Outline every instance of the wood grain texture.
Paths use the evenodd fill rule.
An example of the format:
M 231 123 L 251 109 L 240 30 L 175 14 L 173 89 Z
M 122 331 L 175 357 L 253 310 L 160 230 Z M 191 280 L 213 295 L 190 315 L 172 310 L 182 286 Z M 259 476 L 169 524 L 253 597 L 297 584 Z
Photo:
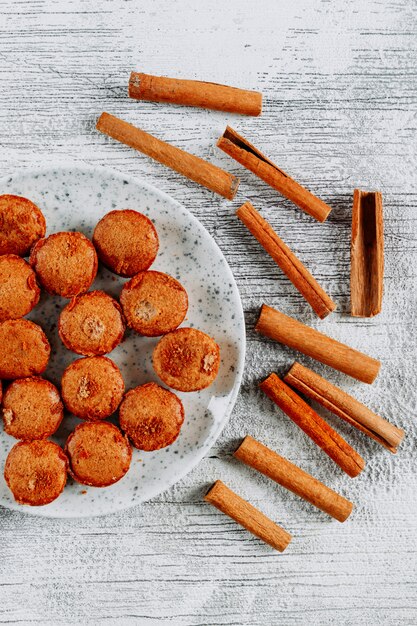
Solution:
M 61 0 L 1 1 L 0 66 L 0 162 L 3 175 L 31 166 L 72 161 L 106 165 L 139 177 L 169 193 L 195 214 L 219 243 L 237 279 L 247 319 L 248 348 L 243 386 L 233 416 L 213 450 L 187 478 L 155 500 L 122 514 L 89 520 L 49 521 L 2 510 L 0 517 L 0 621 L 4 623 L 45 624 L 244 625 L 415 625 L 417 610 L 417 509 L 415 390 L 417 386 L 416 361 L 417 259 L 417 195 L 414 182 L 417 162 L 417 92 L 416 87 L 417 9 L 414 0 L 297 0 L 266 0 L 259 6 L 248 0 L 191 2 Z M 306 359 L 302 361 L 406 431 L 405 441 L 395 458 L 336 417 L 318 410 L 368 462 L 365 471 L 353 482 L 343 474 L 282 414 L 282 420 L 256 384 L 271 371 L 287 371 L 296 354 L 252 332 L 259 307 L 263 301 L 351 346 L 379 357 L 384 366 L 372 387 L 358 383 Z M 355 319 L 349 316 L 349 254 L 353 188 L 381 190 L 384 198 L 385 238 L 385 287 L 383 312 L 373 319 Z M 233 203 L 221 199 L 124 146 L 102 137 L 93 127 L 103 109 L 146 129 L 160 126 L 164 139 L 241 177 L 241 186 Z M 128 99 L 126 86 L 133 67 L 152 74 L 196 78 L 264 92 L 264 109 L 259 119 Z M 232 458 L 240 439 L 249 433 L 356 503 L 355 512 L 342 526 Z M 255 240 L 251 241 L 233 213 L 246 199 L 256 206 L 339 305 L 336 313 L 320 322 Z M 334 209 L 324 224 L 316 222 L 214 147 L 227 123 L 252 139 L 261 150 Z M 201 500 L 210 484 L 219 478 L 294 535 L 287 551 L 280 556 Z

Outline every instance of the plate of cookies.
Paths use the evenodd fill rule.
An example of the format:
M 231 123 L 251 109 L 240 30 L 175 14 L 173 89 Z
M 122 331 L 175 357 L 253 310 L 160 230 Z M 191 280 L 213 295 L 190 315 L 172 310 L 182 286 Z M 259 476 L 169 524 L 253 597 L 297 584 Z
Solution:
M 155 497 L 185 476 L 211 448 L 231 414 L 242 378 L 245 349 L 244 317 L 238 290 L 230 268 L 213 238 L 190 212 L 166 194 L 142 182 L 104 168 L 68 165 L 53 168 L 26 170 L 0 182 L 0 313 L 1 447 L 0 504 L 9 508 L 49 517 L 83 517 L 106 514 L 125 509 Z

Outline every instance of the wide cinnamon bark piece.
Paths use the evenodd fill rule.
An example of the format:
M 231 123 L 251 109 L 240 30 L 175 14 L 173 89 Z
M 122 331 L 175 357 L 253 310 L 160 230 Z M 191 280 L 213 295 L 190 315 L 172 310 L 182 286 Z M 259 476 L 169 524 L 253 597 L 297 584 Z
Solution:
M 354 191 L 352 217 L 351 262 L 351 276 L 350 280 L 351 292 L 351 316 L 366 317 L 372 317 L 381 312 L 383 292 L 384 256 L 383 213 L 382 194 L 379 192 L 367 192 L 356 189 Z

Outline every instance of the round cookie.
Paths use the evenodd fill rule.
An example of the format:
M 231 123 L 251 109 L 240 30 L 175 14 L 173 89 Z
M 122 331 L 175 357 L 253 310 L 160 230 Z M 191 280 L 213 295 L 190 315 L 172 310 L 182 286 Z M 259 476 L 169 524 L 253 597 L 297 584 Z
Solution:
M 6 194 L 7 195 L 0 195 L 0 255 L 9 254 L 15 254 L 21 256 L 26 256 L 35 242 L 45 235 L 46 229 L 45 219 L 40 209 L 32 202 L 24 197 Z
M 87 291 L 96 277 L 98 265 L 97 254 L 91 241 L 80 232 L 58 232 L 38 241 L 32 248 L 29 261 L 36 273 L 41 286 L 49 293 L 69 298 Z
M 122 399 L 124 391 L 124 382 L 120 370 L 109 358 L 101 356 L 78 359 L 69 365 L 64 372 L 61 383 L 62 398 L 68 411 L 80 418 L 87 420 L 99 420 L 107 418 L 116 411 Z
M 109 422 L 97 421 L 93 422 L 85 422 L 77 426 L 67 439 L 65 450 L 69 459 L 69 472 L 76 481 L 82 484 L 98 487 L 105 487 L 113 484 L 121 479 L 127 472 L 131 463 L 132 450 L 127 437 L 123 436 L 119 429 Z
M 0 325 L 0 378 L 9 379 L 23 378 L 40 374 L 46 369 L 49 359 L 51 349 L 47 338 L 41 327 L 31 321 L 23 319 L 3 321 Z
M 4 476 L 7 484 L 18 503 L 34 506 L 46 505 L 56 499 L 63 491 L 67 478 L 68 460 L 62 449 L 55 443 L 45 440 L 27 442 L 18 442 L 10 451 L 5 463 Z
M 103 291 L 92 291 L 72 299 L 70 303 L 63 309 L 60 315 L 58 324 L 59 336 L 66 347 L 76 353 L 87 356 L 102 355 L 112 351 L 122 340 L 125 332 L 125 324 L 120 305 L 116 301 Z
M 169 333 L 162 338 L 155 347 L 153 354 L 153 365 L 157 374 L 166 385 L 180 391 L 188 392 L 201 390 L 209 386 L 217 376 L 220 363 L 220 352 L 219 347 L 213 339 L 201 331 L 193 328 L 180 328 Z
M 4 395 L 2 412 L 5 432 L 17 439 L 28 441 L 44 439 L 56 432 L 63 418 L 63 405 L 58 391 L 54 385 L 47 380 L 37 377 L 30 377 L 13 381 L 6 390 Z
M 184 420 L 184 410 L 181 400 L 173 393 L 152 382 L 150 382 L 129 391 L 124 398 L 119 411 L 120 426 L 136 448 L 146 451 L 154 451 L 170 445 L 177 439 Z
M 156 271 L 140 272 L 124 285 L 120 296 L 120 300 L 128 325 L 138 333 L 145 336 L 159 336 L 167 333 L 178 327 L 184 319 L 188 308 L 188 298 L 186 290 L 177 280 L 164 273 Z
M 39 300 L 40 296 L 40 290 L 36 280 L 35 272 L 25 260 L 18 256 L 13 254 L 0 255 L 0 323 L 8 319 L 17 319 L 26 315 L 35 307 Z
M 113 272 L 121 276 L 130 277 L 149 268 L 155 259 L 158 251 L 159 243 L 157 232 L 153 224 L 145 215 L 130 209 L 110 211 L 97 223 L 93 236 L 93 242 L 96 248 L 100 261 Z

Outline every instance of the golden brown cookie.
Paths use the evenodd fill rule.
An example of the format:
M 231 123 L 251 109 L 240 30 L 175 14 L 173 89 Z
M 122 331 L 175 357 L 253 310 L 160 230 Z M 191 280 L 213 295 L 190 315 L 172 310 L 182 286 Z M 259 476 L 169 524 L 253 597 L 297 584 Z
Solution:
M 121 293 L 120 300 L 128 325 L 138 333 L 145 336 L 159 336 L 167 333 L 178 327 L 184 319 L 188 308 L 188 296 L 183 286 L 175 279 L 164 273 L 156 271 L 148 271 L 139 273 L 124 285 Z
M 51 349 L 47 338 L 41 327 L 31 321 L 23 319 L 3 321 L 0 325 L 0 378 L 7 379 L 13 379 L 26 377 L 40 374 L 46 369 L 49 359 Z
M 27 442 L 19 442 L 11 449 L 6 460 L 4 475 L 7 484 L 18 503 L 34 506 L 46 505 L 56 499 L 62 492 L 66 483 L 67 476 L 68 460 L 62 449 L 55 443 L 45 440 Z
M 31 201 L 23 197 L 7 194 L 5 195 L 0 195 L 0 255 L 9 254 L 15 254 L 21 256 L 26 256 L 32 246 L 37 240 L 45 235 L 46 229 L 45 219 L 40 209 Z
M 18 256 L 13 254 L 0 255 L 0 322 L 10 319 L 17 319 L 26 315 L 35 307 L 39 300 L 40 296 L 40 290 L 36 280 L 35 272 L 25 260 Z
M 96 251 L 91 241 L 80 232 L 58 232 L 38 241 L 32 248 L 29 261 L 36 273 L 40 284 L 48 293 L 70 298 L 87 291 L 93 282 L 97 274 L 98 262 Z
M 76 353 L 87 356 L 102 355 L 112 351 L 122 340 L 125 332 L 125 322 L 119 303 L 102 291 L 92 291 L 72 299 L 70 303 L 60 313 L 58 328 L 60 338 L 66 347 Z
M 120 426 L 136 448 L 146 451 L 158 450 L 172 444 L 177 438 L 184 420 L 184 411 L 182 402 L 175 394 L 161 387 L 155 383 L 150 382 L 129 391 L 124 398 L 119 411 Z
M 220 352 L 219 347 L 213 339 L 201 331 L 193 328 L 180 328 L 165 335 L 158 343 L 153 352 L 153 365 L 156 372 L 165 384 L 177 390 L 189 392 L 203 389 L 207 387 L 213 382 L 217 375 L 220 363 Z
M 63 418 L 63 405 L 58 391 L 54 385 L 47 380 L 37 377 L 30 377 L 16 380 L 9 385 L 5 392 L 3 402 L 3 419 L 5 432 L 17 439 L 28 441 L 39 439 L 44 439 L 56 432 Z
M 108 213 L 99 221 L 94 231 L 93 239 L 100 261 L 113 272 L 121 276 L 130 277 L 141 271 L 147 270 L 156 258 L 159 245 L 158 236 L 154 226 L 147 216 L 127 208 L 126 210 L 115 210 Z
M 105 487 L 113 484 L 121 479 L 127 472 L 131 463 L 132 450 L 127 437 L 123 435 L 117 427 L 108 422 L 96 421 L 92 422 L 85 422 L 77 426 L 67 439 L 65 450 L 69 459 L 69 472 L 78 483 L 98 487 Z
M 101 356 L 78 359 L 69 365 L 64 372 L 61 383 L 62 398 L 68 411 L 80 418 L 88 420 L 99 420 L 107 418 L 116 411 L 122 399 L 124 391 L 124 382 L 120 370 L 109 358 Z

